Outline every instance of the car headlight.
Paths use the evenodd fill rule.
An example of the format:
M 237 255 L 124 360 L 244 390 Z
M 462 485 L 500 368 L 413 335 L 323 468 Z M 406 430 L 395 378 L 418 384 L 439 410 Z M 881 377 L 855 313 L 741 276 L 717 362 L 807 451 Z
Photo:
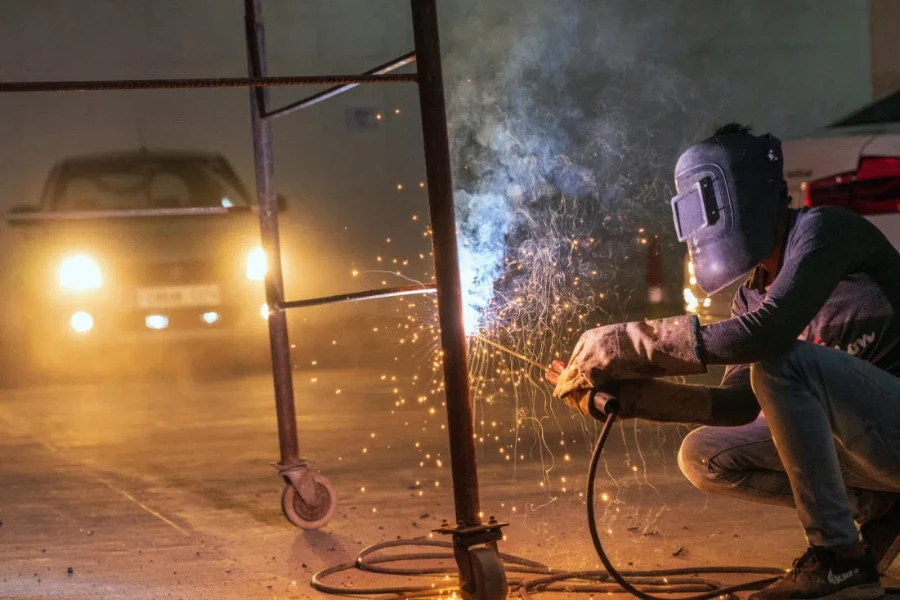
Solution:
M 64 288 L 72 290 L 91 290 L 100 288 L 102 284 L 102 276 L 99 267 L 95 261 L 87 256 L 82 255 L 70 257 L 64 260 L 61 265 L 59 271 L 59 283 Z
M 267 269 L 267 259 L 264 251 L 262 247 L 257 247 L 248 254 L 246 266 L 246 275 L 249 280 L 254 281 L 264 280 Z

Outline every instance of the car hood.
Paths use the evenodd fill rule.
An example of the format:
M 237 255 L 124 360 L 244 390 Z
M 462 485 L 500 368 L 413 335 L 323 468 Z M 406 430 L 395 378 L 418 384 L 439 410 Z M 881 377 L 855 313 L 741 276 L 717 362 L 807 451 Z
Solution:
M 255 213 L 236 213 L 166 217 L 116 218 L 41 220 L 23 228 L 27 240 L 54 254 L 87 254 L 100 260 L 119 262 L 163 262 L 213 260 L 223 256 L 246 252 L 259 244 L 259 225 Z

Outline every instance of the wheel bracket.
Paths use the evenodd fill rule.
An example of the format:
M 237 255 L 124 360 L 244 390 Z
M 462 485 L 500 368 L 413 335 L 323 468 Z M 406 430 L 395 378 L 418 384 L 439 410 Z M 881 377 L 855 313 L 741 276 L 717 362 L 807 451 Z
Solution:
M 310 504 L 315 504 L 316 500 L 315 472 L 310 469 L 308 461 L 304 459 L 298 459 L 297 461 L 287 465 L 278 463 L 273 465 L 278 469 L 279 475 L 283 477 L 286 483 L 287 483 L 295 488 L 305 503 Z
M 499 556 L 497 542 L 503 538 L 502 529 L 510 524 L 499 522 L 491 516 L 487 524 L 466 525 L 462 523 L 453 526 L 446 520 L 433 532 L 452 536 L 454 554 L 460 573 L 460 589 L 464 598 L 470 599 L 493 598 L 497 596 L 482 589 L 485 584 L 486 574 L 491 581 L 491 586 L 501 580 L 500 584 L 503 590 L 506 589 L 505 576 Z M 484 550 L 492 551 L 496 559 L 493 563 L 485 564 Z M 486 568 L 492 572 L 486 573 Z M 504 591 L 502 597 L 506 598 Z

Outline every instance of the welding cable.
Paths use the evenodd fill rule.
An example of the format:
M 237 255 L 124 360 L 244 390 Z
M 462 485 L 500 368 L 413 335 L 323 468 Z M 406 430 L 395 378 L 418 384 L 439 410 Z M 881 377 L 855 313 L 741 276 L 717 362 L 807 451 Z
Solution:
M 590 534 L 598 557 L 609 575 L 628 593 L 642 600 L 670 600 L 670 599 L 654 595 L 631 584 L 612 564 L 604 549 L 599 536 L 594 506 L 595 482 L 600 460 L 605 445 L 616 419 L 617 411 L 613 408 L 607 408 L 605 421 L 591 457 L 587 481 L 587 515 Z M 724 574 L 760 574 L 783 575 L 784 571 L 780 569 L 748 567 L 703 567 L 673 570 L 656 570 L 651 573 L 665 576 L 671 574 L 709 574 L 713 573 Z M 739 591 L 760 589 L 775 581 L 777 577 L 767 578 L 721 588 L 692 596 L 680 598 L 679 600 L 706 600 Z
M 398 594 L 406 598 L 427 597 L 459 590 L 457 585 L 441 585 L 450 577 L 455 579 L 458 574 L 451 542 L 422 539 L 385 541 L 368 547 L 359 553 L 355 562 L 336 565 L 318 572 L 312 577 L 311 586 L 320 592 L 337 595 L 367 595 L 382 594 L 374 599 L 387 598 L 396 598 Z M 505 572 L 523 575 L 536 575 L 540 577 L 526 580 L 520 577 L 508 579 L 507 583 L 512 590 L 517 590 L 522 598 L 530 598 L 529 592 L 568 592 L 617 593 L 624 591 L 617 583 L 604 583 L 610 579 L 606 571 L 565 571 L 551 568 L 543 564 L 510 554 L 500 553 Z M 324 582 L 325 578 L 343 572 L 353 570 L 396 576 L 430 576 L 436 578 L 435 585 L 399 586 L 365 588 L 336 586 Z M 668 579 L 635 571 L 627 574 L 648 590 L 663 592 L 672 590 L 674 585 L 678 585 L 677 590 L 687 592 L 704 591 L 718 587 L 715 583 L 696 578 Z M 439 560 L 454 561 L 452 566 L 422 567 L 406 567 L 386 566 L 392 563 L 423 560 Z M 388 549 L 410 547 L 444 548 L 450 552 L 419 552 L 376 556 L 381 552 Z M 562 582 L 578 578 L 590 583 L 578 585 Z
M 311 586 L 318 591 L 334 595 L 371 595 L 373 600 L 395 600 L 399 597 L 408 598 L 420 598 L 444 595 L 458 590 L 455 580 L 458 574 L 451 542 L 421 539 L 390 541 L 373 545 L 361 551 L 355 562 L 336 565 L 318 572 L 311 578 Z M 541 563 L 504 553 L 499 553 L 506 573 L 522 575 L 506 580 L 510 590 L 524 600 L 532 599 L 532 594 L 558 592 L 585 593 L 623 593 L 623 588 L 611 580 L 606 570 L 566 571 L 551 568 Z M 643 591 L 665 593 L 688 593 L 721 589 L 717 582 L 691 576 L 691 569 L 682 569 L 679 577 L 675 576 L 663 577 L 651 571 L 629 571 L 624 574 Z M 395 576 L 425 576 L 434 578 L 434 584 L 373 587 L 368 588 L 332 585 L 324 581 L 327 577 L 353 570 Z M 453 562 L 452 566 L 422 567 L 405 567 L 387 566 L 393 563 L 423 560 L 443 560 Z M 424 552 L 395 554 L 376 556 L 384 550 L 411 546 L 446 549 L 450 552 Z M 455 581 L 452 585 L 446 585 L 450 577 Z M 526 580 L 525 575 L 538 576 Z M 584 583 L 573 583 L 575 579 Z
M 601 456 L 616 419 L 614 404 L 608 404 L 605 416 L 601 415 L 604 424 L 592 454 L 588 473 L 587 506 L 588 525 L 595 550 L 605 570 L 579 571 L 566 571 L 552 568 L 540 563 L 506 553 L 499 553 L 506 573 L 522 575 L 507 581 L 510 590 L 524 600 L 531 600 L 533 594 L 556 592 L 581 593 L 627 593 L 643 600 L 671 600 L 671 594 L 696 594 L 692 596 L 680 596 L 677 600 L 706 600 L 742 591 L 759 589 L 771 583 L 784 574 L 784 569 L 750 566 L 688 567 L 673 569 L 637 570 L 618 571 L 612 564 L 599 537 L 594 506 L 595 498 L 595 483 Z M 325 594 L 347 596 L 354 595 L 371 596 L 373 600 L 395 600 L 399 598 L 433 598 L 460 590 L 458 585 L 446 585 L 448 579 L 458 577 L 457 565 L 429 567 L 397 567 L 393 563 L 428 560 L 455 561 L 452 542 L 419 538 L 378 543 L 363 549 L 354 562 L 331 566 L 314 574 L 310 582 L 311 587 Z M 433 584 L 374 587 L 337 586 L 325 582 L 326 578 L 347 571 L 362 571 L 394 576 L 423 576 L 435 578 Z M 771 577 L 728 586 L 704 577 L 712 575 L 767 575 Z M 403 547 L 445 548 L 448 552 L 424 552 L 378 555 L 385 550 Z M 884 588 L 889 593 L 900 592 L 899 588 Z M 667 596 L 655 596 L 656 592 Z
M 640 589 L 628 581 L 629 573 L 618 571 L 612 564 L 604 549 L 599 536 L 594 506 L 595 481 L 600 460 L 603 450 L 616 418 L 616 408 L 612 405 L 607 409 L 603 427 L 592 454 L 587 483 L 587 509 L 589 530 L 597 554 L 606 571 L 625 591 L 642 600 L 671 600 L 670 597 L 653 596 L 650 590 Z M 725 587 L 697 595 L 680 597 L 679 600 L 706 600 L 740 591 L 760 589 L 776 581 L 785 571 L 781 569 L 762 567 L 692 567 L 680 569 L 654 570 L 644 573 L 665 576 L 673 575 L 708 574 L 736 574 L 740 575 L 763 574 L 774 576 Z M 886 593 L 897 593 L 900 589 L 885 587 Z M 676 591 L 696 591 L 680 588 L 676 590 L 663 590 L 669 593 Z
M 444 595 L 458 590 L 455 580 L 458 574 L 451 542 L 421 539 L 390 541 L 373 545 L 361 551 L 355 562 L 336 565 L 318 572 L 311 578 L 311 586 L 318 591 L 333 595 L 369 595 L 374 600 L 395 600 L 399 598 L 423 598 Z M 581 593 L 621 593 L 625 591 L 619 584 L 611 580 L 608 572 L 602 570 L 568 571 L 550 568 L 544 564 L 501 552 L 505 573 L 520 575 L 506 580 L 511 592 L 524 600 L 530 600 L 534 594 L 558 592 Z M 626 571 L 622 573 L 644 593 L 688 593 L 723 590 L 719 582 L 697 577 L 692 569 L 687 568 L 664 571 Z M 434 584 L 372 587 L 337 586 L 325 582 L 326 578 L 346 571 L 359 571 L 396 576 L 422 576 L 434 578 Z M 409 546 L 447 549 L 452 551 L 407 553 L 378 556 L 384 550 Z M 453 562 L 452 566 L 422 567 L 396 567 L 392 563 L 424 560 L 443 560 Z M 446 585 L 450 577 L 454 580 L 454 585 Z
M 316 590 L 324 593 L 338 595 L 384 595 L 377 598 L 396 598 L 398 594 L 402 594 L 404 598 L 427 597 L 458 591 L 459 587 L 454 583 L 450 585 L 441 585 L 445 581 L 437 580 L 434 585 L 392 586 L 366 588 L 337 586 L 325 583 L 324 579 L 340 572 L 355 570 L 398 576 L 411 576 L 455 577 L 459 574 L 456 565 L 444 567 L 388 567 L 382 565 L 404 561 L 437 560 L 455 560 L 452 542 L 421 539 L 397 540 L 375 544 L 362 550 L 353 563 L 346 563 L 329 567 L 313 575 L 310 584 Z M 500 553 L 500 557 L 504 564 L 506 573 L 538 574 L 543 575 L 557 572 L 540 563 L 505 553 Z M 373 556 L 387 549 L 410 546 L 440 548 L 450 550 L 449 552 L 412 553 Z M 521 580 L 509 580 L 508 583 L 514 586 L 520 586 Z

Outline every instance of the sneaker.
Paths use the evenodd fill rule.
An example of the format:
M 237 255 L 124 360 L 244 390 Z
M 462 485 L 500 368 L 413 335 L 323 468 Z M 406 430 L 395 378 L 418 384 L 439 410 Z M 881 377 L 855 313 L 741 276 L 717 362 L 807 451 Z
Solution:
M 863 542 L 871 547 L 875 557 L 879 574 L 884 574 L 893 563 L 900 551 L 900 500 L 887 512 L 878 518 L 863 524 L 860 528 Z
M 798 559 L 794 562 L 793 567 L 787 574 L 766 588 L 751 595 L 748 600 L 811 600 L 815 599 L 844 600 L 875 600 L 883 597 L 885 593 L 880 581 L 872 551 L 867 548 L 865 554 L 858 558 L 846 558 L 835 549 L 822 547 L 811 547 Z

